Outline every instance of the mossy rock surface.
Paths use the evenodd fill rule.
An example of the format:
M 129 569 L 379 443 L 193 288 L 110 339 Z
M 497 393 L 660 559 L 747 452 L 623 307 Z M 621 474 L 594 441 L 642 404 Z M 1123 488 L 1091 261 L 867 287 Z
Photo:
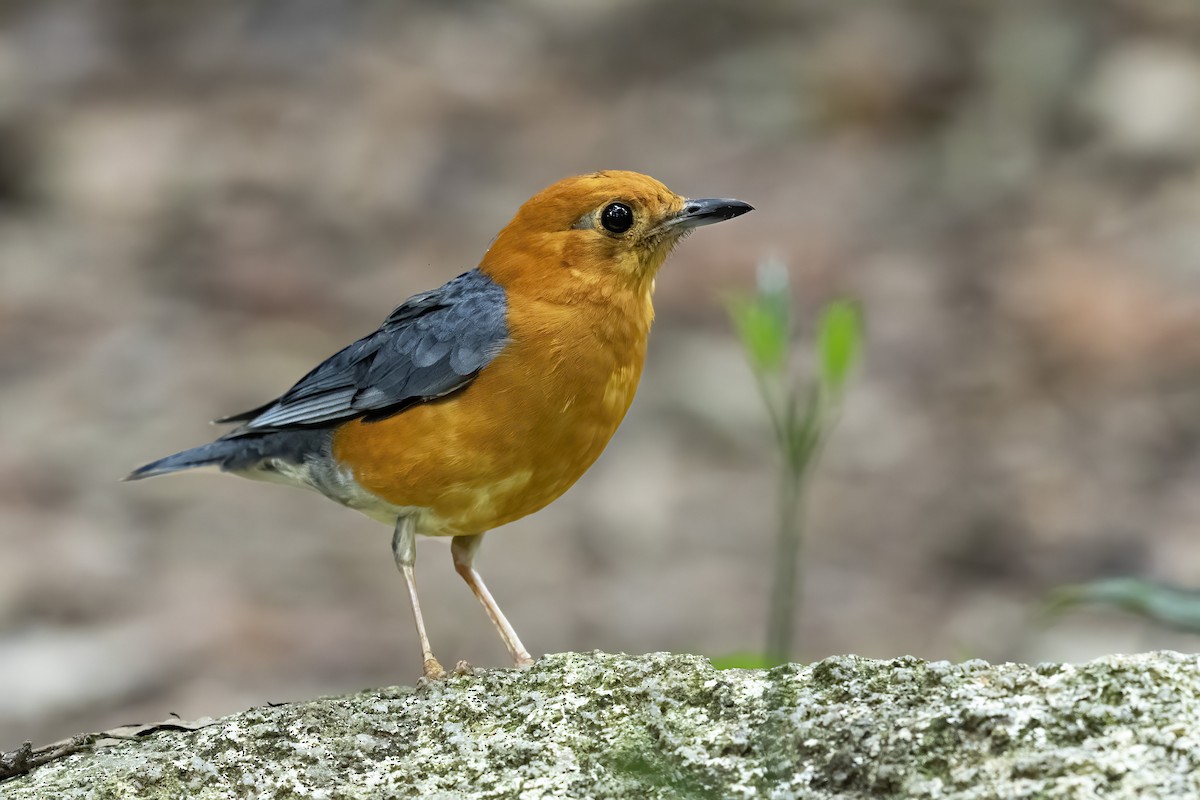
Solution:
M 131 740 L 105 740 L 0 784 L 0 798 L 511 798 L 1134 798 L 1200 798 L 1200 657 L 1168 653 L 1108 657 L 1083 665 L 955 664 L 907 659 L 879 661 L 847 656 L 769 670 L 716 670 L 702 657 L 667 654 L 632 656 L 596 653 L 548 655 L 527 671 L 487 670 L 413 688 L 404 687 L 246 711 L 197 730 L 159 730 Z

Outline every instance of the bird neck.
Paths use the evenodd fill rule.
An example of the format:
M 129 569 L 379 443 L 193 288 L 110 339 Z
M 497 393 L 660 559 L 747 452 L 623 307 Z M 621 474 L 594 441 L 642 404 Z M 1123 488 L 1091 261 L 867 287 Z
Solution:
M 522 229 L 515 220 L 499 234 L 483 257 L 479 269 L 507 290 L 522 287 L 535 294 L 588 295 L 610 296 L 622 292 L 630 292 L 638 297 L 653 292 L 654 278 L 670 250 L 670 246 L 652 248 L 630 247 L 627 243 L 590 237 L 587 231 L 552 232 L 537 233 Z

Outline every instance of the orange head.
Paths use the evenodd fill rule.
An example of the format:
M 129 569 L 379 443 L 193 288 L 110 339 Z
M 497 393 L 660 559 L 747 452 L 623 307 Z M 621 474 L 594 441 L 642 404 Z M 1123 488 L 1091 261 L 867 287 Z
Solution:
M 640 293 L 648 291 L 660 266 L 676 243 L 695 227 L 731 218 L 752 210 L 751 206 L 738 200 L 716 199 L 692 200 L 677 195 L 652 177 L 631 171 L 603 171 L 561 180 L 529 199 L 497 237 L 482 262 L 481 269 L 506 288 L 526 288 L 538 293 L 553 292 L 556 287 L 596 287 L 630 289 Z

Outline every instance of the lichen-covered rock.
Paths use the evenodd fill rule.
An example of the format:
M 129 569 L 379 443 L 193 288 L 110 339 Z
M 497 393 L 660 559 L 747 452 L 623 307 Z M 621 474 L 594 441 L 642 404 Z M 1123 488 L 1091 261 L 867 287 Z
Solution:
M 665 654 L 630 656 L 595 653 L 548 655 L 527 671 L 484 671 L 414 688 L 399 688 L 248 711 L 195 731 L 165 731 L 68 756 L 0 785 L 0 798 L 526 798 L 1053 798 L 1200 798 L 1200 657 L 1168 653 L 1108 657 L 1081 666 L 926 662 L 914 659 L 877 661 L 848 656 L 769 670 L 716 670 L 702 657 Z

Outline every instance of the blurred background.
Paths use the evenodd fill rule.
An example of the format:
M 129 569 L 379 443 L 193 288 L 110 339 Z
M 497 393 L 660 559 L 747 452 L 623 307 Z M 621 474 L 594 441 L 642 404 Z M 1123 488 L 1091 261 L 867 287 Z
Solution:
M 677 650 L 717 656 L 762 650 L 774 545 L 778 464 L 769 425 L 724 307 L 729 293 L 752 290 L 757 263 L 771 257 L 789 265 L 801 338 L 831 297 L 856 298 L 866 315 L 865 354 L 812 485 L 794 657 L 807 661 L 835 654 L 1075 661 L 1114 651 L 1200 648 L 1200 639 L 1111 611 L 1088 611 L 1038 626 L 1034 610 L 1051 587 L 1120 574 L 1200 585 L 1200 6 L 1188 0 L 1030 3 L 886 2 L 435 2 L 2 0 L 0 21 L 0 750 L 131 722 L 222 714 L 257 704 L 415 681 L 420 659 L 387 528 L 309 493 L 204 474 L 118 484 L 133 466 L 215 436 L 205 421 L 276 396 L 320 359 L 373 329 L 398 302 L 472 267 L 522 200 L 562 176 L 604 168 L 644 170 L 685 195 L 743 197 L 759 210 L 686 241 L 659 277 L 657 323 L 640 395 L 599 463 L 557 504 L 488 537 L 477 564 L 530 650 Z M 433 645 L 443 661 L 502 667 L 508 658 L 482 611 L 452 569 L 446 542 L 421 540 L 418 575 Z

